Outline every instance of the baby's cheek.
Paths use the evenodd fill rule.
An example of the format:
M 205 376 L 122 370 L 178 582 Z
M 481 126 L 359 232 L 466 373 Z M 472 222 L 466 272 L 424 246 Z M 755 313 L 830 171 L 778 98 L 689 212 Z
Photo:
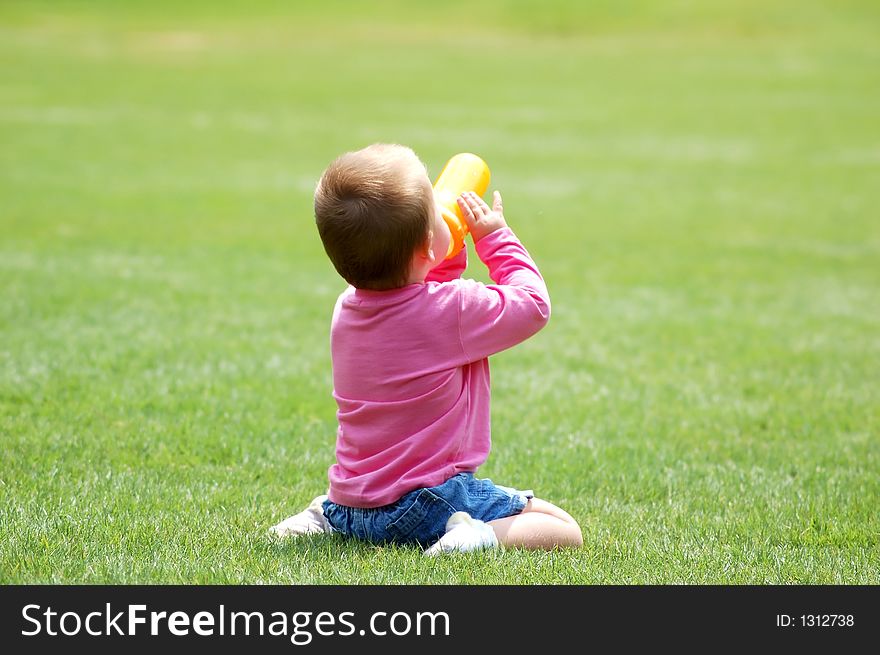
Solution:
M 437 244 L 437 247 L 435 252 L 435 256 L 438 263 L 442 263 L 446 258 L 449 249 L 450 239 L 447 232 L 447 236 L 441 243 Z

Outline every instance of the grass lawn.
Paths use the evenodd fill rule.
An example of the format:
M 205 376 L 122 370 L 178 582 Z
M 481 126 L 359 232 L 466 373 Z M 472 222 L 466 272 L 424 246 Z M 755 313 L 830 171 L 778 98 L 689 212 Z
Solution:
M 880 8 L 873 2 L 550 3 L 367 3 L 356 11 L 332 0 L 296 14 L 295 3 L 217 3 L 3 2 L 0 12 L 0 583 L 758 583 L 880 583 Z M 543 269 L 554 304 L 550 325 L 530 341 L 493 358 L 493 452 L 479 475 L 535 492 L 568 510 L 582 524 L 586 546 L 578 551 L 480 553 L 430 560 L 414 548 L 377 548 L 325 537 L 274 545 L 264 531 L 323 491 L 336 437 L 328 343 L 329 313 L 342 286 L 321 248 L 311 211 L 313 184 L 332 157 L 375 141 L 405 142 L 419 152 L 434 177 L 454 152 L 476 151 L 489 163 L 510 223 Z M 486 280 L 475 256 L 468 274 Z

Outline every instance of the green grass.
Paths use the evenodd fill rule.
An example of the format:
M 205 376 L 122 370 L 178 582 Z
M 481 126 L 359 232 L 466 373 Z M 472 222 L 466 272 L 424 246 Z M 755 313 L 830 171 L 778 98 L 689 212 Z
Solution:
M 874 2 L 543 3 L 373 3 L 358 12 L 332 1 L 294 15 L 293 4 L 187 3 L 4 3 L 0 7 L 0 510 L 0 583 L 880 583 L 880 12 Z M 470 149 L 488 160 L 510 222 L 542 267 L 555 305 L 550 325 L 529 342 L 493 358 L 493 452 L 479 474 L 505 484 L 532 488 L 579 519 L 587 544 L 579 551 L 484 553 L 429 561 L 413 548 L 377 548 L 326 537 L 279 545 L 267 541 L 264 530 L 324 490 L 335 431 L 328 348 L 329 311 L 341 286 L 320 245 L 310 212 L 313 183 L 335 154 L 381 140 L 412 145 L 435 176 L 450 154 Z M 469 274 L 486 279 L 474 257 Z

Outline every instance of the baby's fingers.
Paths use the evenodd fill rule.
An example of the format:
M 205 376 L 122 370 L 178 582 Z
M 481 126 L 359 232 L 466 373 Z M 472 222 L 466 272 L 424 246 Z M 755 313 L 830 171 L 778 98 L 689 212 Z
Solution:
M 473 211 L 475 215 L 479 215 L 483 213 L 487 213 L 489 211 L 489 207 L 479 195 L 471 191 L 463 192 L 464 199 Z
M 500 192 L 496 190 L 493 193 L 493 211 L 498 213 L 503 214 L 503 207 L 502 198 Z
M 482 196 L 475 191 L 468 191 L 467 194 L 479 208 L 483 211 L 487 213 L 490 211 L 489 208 Z
M 477 212 L 475 207 L 469 200 L 465 194 L 456 199 L 461 209 L 464 216 L 467 217 L 469 216 L 476 217 Z

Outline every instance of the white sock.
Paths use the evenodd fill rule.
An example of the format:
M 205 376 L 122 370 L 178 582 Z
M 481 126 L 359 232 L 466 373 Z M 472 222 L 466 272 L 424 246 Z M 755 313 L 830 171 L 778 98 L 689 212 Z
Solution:
M 456 512 L 448 520 L 446 526 L 446 533 L 434 544 L 425 551 L 425 555 L 434 556 L 444 553 L 465 552 L 488 548 L 498 547 L 499 543 L 493 529 L 486 522 L 472 518 L 467 512 Z
M 305 510 L 282 521 L 268 530 L 270 534 L 280 538 L 293 537 L 310 534 L 320 534 L 332 532 L 330 526 L 324 517 L 322 505 L 327 496 L 323 495 L 315 498 Z

